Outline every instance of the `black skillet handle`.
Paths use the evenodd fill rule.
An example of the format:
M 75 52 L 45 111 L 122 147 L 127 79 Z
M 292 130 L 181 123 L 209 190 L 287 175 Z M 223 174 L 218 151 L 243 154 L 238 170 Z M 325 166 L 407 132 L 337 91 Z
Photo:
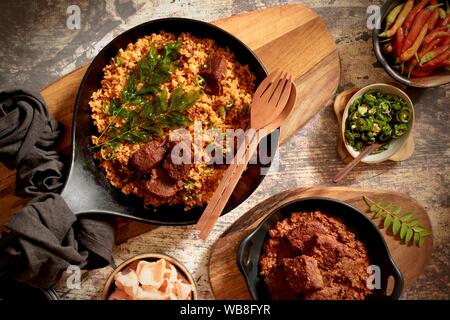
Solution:
M 74 161 L 71 168 L 61 194 L 71 210 L 77 215 L 88 213 L 102 213 L 102 208 L 109 208 L 108 200 L 111 196 L 105 190 L 102 186 L 98 185 L 95 178 L 90 171 L 83 168 L 79 163 L 79 161 Z
M 402 275 L 400 271 L 390 257 L 389 257 L 383 266 L 381 270 L 382 278 L 382 287 L 384 291 L 383 293 L 386 299 L 393 300 L 398 300 L 402 293 L 404 285 L 404 280 Z M 394 282 L 394 287 L 391 294 L 388 296 L 386 292 L 388 283 L 388 280 L 391 275 L 394 279 L 395 283 Z
M 253 299 L 258 300 L 257 284 L 258 282 L 258 262 L 254 261 L 255 251 L 255 247 L 253 241 L 249 235 L 241 243 L 238 249 L 237 260 L 237 264 L 246 282 L 248 288 Z

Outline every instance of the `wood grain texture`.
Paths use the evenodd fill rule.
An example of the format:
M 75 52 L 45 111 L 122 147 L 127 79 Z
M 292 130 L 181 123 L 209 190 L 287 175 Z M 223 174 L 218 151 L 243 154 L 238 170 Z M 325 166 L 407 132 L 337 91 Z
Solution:
M 281 128 L 280 142 L 283 143 L 290 137 L 324 106 L 332 99 L 339 83 L 340 73 L 339 59 L 334 40 L 318 14 L 302 5 L 289 4 L 218 20 L 214 24 L 236 35 L 253 50 L 269 70 L 280 68 L 288 71 L 293 75 L 297 89 L 297 103 L 289 118 Z
M 219 20 L 212 23 L 236 36 L 250 47 L 257 55 L 269 71 L 278 68 L 289 71 L 293 75 L 298 91 L 298 101 L 288 121 L 282 126 L 281 143 L 285 141 L 332 99 L 339 83 L 340 72 L 339 59 L 333 38 L 319 16 L 311 10 L 299 4 L 291 4 L 243 14 Z M 49 111 L 67 127 L 61 147 L 64 151 L 70 143 L 69 134 L 71 126 L 71 121 L 76 94 L 80 83 L 87 68 L 86 64 L 54 82 L 45 88 L 41 92 L 49 107 Z
M 138 24 L 154 19 L 172 16 L 185 17 L 209 21 L 228 17 L 245 12 L 264 9 L 286 2 L 286 0 L 202 0 L 150 1 L 144 0 L 102 1 L 77 0 L 81 10 L 81 30 L 69 30 L 64 23 L 68 4 L 63 2 L 4 0 L 0 14 L 9 19 L 0 19 L 0 24 L 4 33 L 0 40 L 2 47 L 0 63 L 0 87 L 19 87 L 37 90 L 92 60 L 96 53 L 117 35 Z M 415 89 L 405 91 L 414 100 L 416 121 L 414 130 L 415 150 L 412 158 L 401 162 L 388 161 L 375 165 L 359 164 L 347 177 L 343 184 L 354 188 L 396 190 L 414 198 L 427 210 L 433 227 L 434 238 L 432 259 L 422 274 L 402 295 L 402 299 L 450 299 L 449 283 L 450 243 L 450 204 L 448 191 L 450 187 L 450 131 L 448 127 L 450 112 L 448 105 L 450 94 L 450 85 L 425 90 Z M 193 226 L 166 227 L 161 226 L 133 238 L 113 248 L 113 256 L 117 264 L 135 255 L 151 252 L 161 252 L 175 257 L 187 267 L 197 282 L 200 299 L 213 299 L 207 267 L 211 247 L 219 236 L 244 213 L 274 194 L 299 187 L 330 184 L 333 177 L 344 165 L 335 150 L 339 131 L 331 100 L 329 106 L 323 109 L 279 148 L 279 163 L 249 198 L 237 208 L 220 218 L 208 241 L 199 241 Z M 338 92 L 354 87 L 362 87 L 372 83 L 388 83 L 393 81 L 377 61 L 372 48 L 371 31 L 367 29 L 367 6 L 382 5 L 384 1 L 354 0 L 288 0 L 288 2 L 299 2 L 318 13 L 335 39 L 341 63 L 341 74 Z M 112 269 L 107 267 L 83 273 L 81 289 L 67 289 L 64 277 L 56 289 L 63 299 L 101 299 L 101 289 Z M 0 220 L 5 221 L 4 208 L 0 208 Z
M 293 75 L 297 90 L 297 103 L 290 115 L 281 128 L 280 144 L 284 142 L 303 126 L 332 99 L 338 86 L 340 73 L 339 60 L 333 38 L 318 15 L 311 10 L 299 4 L 292 4 L 246 13 L 217 21 L 213 23 L 238 37 L 254 51 L 269 71 L 278 68 L 289 71 Z M 44 88 L 41 93 L 48 106 L 50 114 L 64 125 L 65 130 L 58 150 L 69 154 L 73 109 L 79 85 L 87 69 L 87 65 L 75 70 Z M 122 233 L 118 239 L 123 241 L 138 234 L 153 229 L 152 225 L 147 228 L 138 223 L 130 221 L 130 227 L 119 226 L 116 230 Z M 0 198 L 0 207 L 8 205 L 5 201 L 10 201 L 9 191 L 14 183 L 12 172 L 6 172 L 6 176 L 0 176 L 0 180 L 8 180 L 0 191 L 5 193 L 5 198 Z M 9 211 L 6 215 L 10 216 L 13 212 Z M 128 232 L 129 236 L 122 234 Z
M 343 113 L 348 102 L 351 98 L 360 88 L 350 88 L 343 91 L 336 96 L 333 106 L 335 115 L 338 123 L 339 129 L 339 133 L 342 127 L 342 121 Z M 410 134 L 404 145 L 394 154 L 387 160 L 397 161 L 401 161 L 409 159 L 412 155 L 414 151 L 414 135 Z M 343 138 L 341 134 L 339 134 L 338 139 L 337 149 L 337 153 L 344 163 L 349 163 L 354 159 L 347 150 L 345 146 Z
M 214 296 L 218 299 L 230 300 L 235 299 L 251 299 L 246 283 L 238 268 L 236 261 L 238 248 L 242 240 L 255 229 L 258 224 L 271 212 L 282 205 L 295 199 L 318 196 L 339 199 L 357 208 L 363 212 L 367 212 L 368 207 L 362 197 L 363 194 L 377 200 L 382 199 L 393 203 L 397 206 L 401 206 L 404 212 L 411 211 L 415 212 L 422 225 L 431 231 L 431 223 L 425 210 L 414 200 L 400 193 L 380 190 L 363 190 L 345 187 L 336 187 L 318 188 L 301 188 L 283 192 L 272 197 L 259 204 L 246 213 L 224 232 L 212 247 L 209 265 L 209 276 Z M 390 253 L 403 275 L 406 289 L 410 286 L 421 273 L 430 259 L 433 242 L 431 237 L 427 238 L 422 248 L 411 245 L 404 245 L 399 242 L 398 235 L 394 236 L 383 228 L 381 232 L 388 246 Z M 379 219 L 374 221 L 379 224 Z

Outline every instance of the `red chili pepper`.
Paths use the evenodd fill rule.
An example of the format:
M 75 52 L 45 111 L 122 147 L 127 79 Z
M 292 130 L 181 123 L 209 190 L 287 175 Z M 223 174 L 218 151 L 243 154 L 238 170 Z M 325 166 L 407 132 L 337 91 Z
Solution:
M 442 40 L 442 38 L 438 38 L 436 39 L 435 39 L 427 45 L 421 50 L 420 50 L 418 54 L 422 56 L 431 50 L 439 44 Z
M 443 31 L 447 31 L 448 27 L 446 26 L 439 26 L 441 27 L 436 27 L 432 30 L 430 31 L 434 32 Z
M 405 51 L 401 54 L 400 59 L 403 63 L 409 60 L 415 55 L 422 43 L 424 39 L 428 29 L 428 25 L 426 24 L 425 24 L 420 31 L 412 46 Z
M 412 70 L 407 67 L 404 67 L 404 73 L 409 74 L 414 77 L 426 77 L 433 71 L 431 70 L 427 71 L 417 70 Z
M 450 37 L 445 37 L 447 38 L 442 39 L 442 45 L 450 45 Z
M 429 1 L 430 5 L 437 5 L 438 3 L 438 1 L 436 0 L 431 0 Z
M 418 63 L 417 59 L 418 58 L 419 60 L 427 53 L 431 50 L 435 48 L 440 43 L 442 39 L 440 38 L 434 40 L 428 45 L 419 50 L 417 53 L 417 58 L 415 56 L 411 58 L 410 62 L 409 60 L 409 65 L 413 66 L 413 67 L 417 65 Z
M 431 14 L 431 11 L 425 8 L 418 13 L 409 33 L 408 33 L 403 45 L 402 50 L 402 52 L 406 51 L 407 49 L 411 47 L 418 35 L 421 30 L 427 21 Z
M 395 45 L 394 47 L 396 56 L 399 58 L 400 58 L 405 37 L 403 28 L 401 27 L 397 30 L 395 40 Z
M 434 39 L 431 43 L 426 46 L 425 46 L 420 50 L 418 52 L 417 57 L 418 58 L 414 57 L 410 60 L 410 65 L 412 66 L 416 66 L 418 63 L 417 58 L 420 60 L 424 55 L 439 45 L 442 40 L 441 38 L 436 38 L 438 39 Z M 443 45 L 446 45 L 444 42 Z
M 440 12 L 440 8 L 435 8 L 432 12 L 427 22 L 427 23 L 429 26 L 430 30 L 434 29 L 435 26 L 438 21 Z
M 446 18 L 444 19 L 440 19 L 437 23 L 435 27 L 436 28 L 444 27 L 447 26 L 448 23 L 450 18 L 450 13 L 447 13 Z
M 449 31 L 445 31 L 435 30 L 430 33 L 424 38 L 423 42 L 425 46 L 429 44 L 432 41 L 437 38 L 442 38 L 447 37 L 450 35 Z
M 444 46 L 440 46 L 430 51 L 423 56 L 420 60 L 420 65 L 424 65 L 428 62 L 431 61 L 442 54 L 443 53 L 445 53 L 449 48 L 449 46 L 447 45 L 442 45 Z
M 450 62 L 449 60 L 445 60 L 438 63 L 437 63 L 432 67 L 422 68 L 421 70 L 425 72 L 432 72 L 436 70 L 437 69 L 445 67 L 449 67 L 450 66 Z
M 444 66 L 446 62 L 446 61 L 450 56 L 450 50 L 447 50 L 447 52 L 445 52 L 438 56 L 434 59 L 422 65 L 422 69 L 425 70 L 429 70 L 433 69 L 437 67 Z
M 414 21 L 414 19 L 419 12 L 421 10 L 425 7 L 428 2 L 428 0 L 421 0 L 420 2 L 415 5 L 409 13 L 403 25 L 405 34 L 407 35 Z
M 408 0 L 404 5 L 401 10 L 396 19 L 394 24 L 390 27 L 390 29 L 380 34 L 379 33 L 379 37 L 390 37 L 394 36 L 396 32 L 402 25 L 413 7 L 414 3 L 414 1 L 412 0 Z

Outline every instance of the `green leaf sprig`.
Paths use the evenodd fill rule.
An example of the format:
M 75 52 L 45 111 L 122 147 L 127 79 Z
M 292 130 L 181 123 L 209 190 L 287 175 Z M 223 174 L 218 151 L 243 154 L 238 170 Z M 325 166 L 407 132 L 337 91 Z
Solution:
M 190 119 L 186 116 L 186 111 L 195 104 L 201 95 L 201 91 L 193 90 L 186 93 L 183 92 L 183 86 L 181 85 L 175 89 L 169 99 L 167 90 L 162 90 L 159 94 L 155 95 L 151 101 L 145 101 L 141 106 L 137 106 L 134 110 L 125 112 L 115 104 L 111 105 L 113 110 L 112 113 L 114 116 L 124 118 L 125 122 L 121 127 L 109 126 L 107 134 L 108 137 L 106 141 L 96 146 L 102 148 L 102 155 L 105 160 L 109 160 L 115 157 L 112 155 L 116 149 L 122 142 L 136 143 L 149 141 L 154 136 L 160 136 L 164 134 L 164 129 L 174 129 L 191 124 Z
M 122 92 L 121 98 L 110 101 L 104 113 L 109 116 L 109 122 L 99 137 L 107 136 L 106 141 L 94 146 L 100 148 L 102 157 L 106 160 L 114 159 L 117 147 L 123 142 L 136 143 L 149 141 L 154 136 L 162 136 L 165 129 L 174 129 L 191 124 L 185 112 L 195 104 L 201 95 L 201 91 L 194 90 L 184 93 L 184 86 L 180 85 L 171 93 L 170 100 L 167 90 L 160 89 L 159 85 L 167 81 L 176 66 L 176 61 L 179 57 L 180 42 L 163 44 L 159 54 L 155 43 L 151 46 L 147 55 L 138 62 L 137 74 L 131 72 Z M 117 118 L 125 119 L 124 123 L 119 127 L 112 125 Z M 143 86 L 138 89 L 138 79 Z
M 390 226 L 394 235 L 399 234 L 400 239 L 404 244 L 408 244 L 412 240 L 414 245 L 421 247 L 424 242 L 426 237 L 430 236 L 432 233 L 422 226 L 420 224 L 418 219 L 415 219 L 415 214 L 412 212 L 401 213 L 401 207 L 393 207 L 393 203 L 388 203 L 383 200 L 379 200 L 375 201 L 365 196 L 362 197 L 369 207 L 369 211 L 374 214 L 374 219 L 383 218 L 383 228 L 388 229 Z

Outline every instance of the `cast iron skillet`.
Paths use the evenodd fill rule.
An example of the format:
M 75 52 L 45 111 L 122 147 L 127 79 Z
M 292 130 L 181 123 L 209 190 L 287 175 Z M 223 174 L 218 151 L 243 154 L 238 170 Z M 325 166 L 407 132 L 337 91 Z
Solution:
M 72 161 L 67 179 L 62 194 L 71 209 L 77 214 L 93 213 L 114 215 L 149 223 L 169 225 L 177 225 L 192 224 L 197 221 L 204 209 L 199 207 L 186 212 L 182 206 L 163 206 L 156 208 L 144 208 L 141 199 L 134 196 L 126 196 L 110 185 L 105 176 L 93 159 L 89 147 L 91 143 L 91 134 L 98 134 L 91 120 L 91 113 L 88 103 L 93 92 L 99 88 L 103 75 L 103 69 L 118 52 L 119 48 L 125 48 L 130 43 L 134 43 L 138 38 L 163 31 L 179 34 L 183 32 L 188 32 L 195 36 L 202 38 L 212 38 L 220 47 L 228 47 L 235 55 L 238 61 L 244 65 L 248 64 L 250 69 L 257 78 L 256 86 L 267 76 L 267 71 L 257 57 L 246 45 L 229 33 L 211 24 L 195 20 L 180 18 L 166 18 L 151 21 L 137 26 L 121 34 L 102 49 L 90 65 L 81 83 L 76 99 L 73 120 L 72 143 Z M 257 164 L 249 165 L 248 169 L 239 182 L 232 197 L 227 204 L 224 212 L 230 211 L 247 198 L 256 188 L 263 179 L 260 168 L 269 168 L 271 162 L 263 164 L 259 160 Z M 278 139 L 277 135 L 273 134 L 261 143 L 267 143 L 269 155 L 274 155 Z
M 368 252 L 371 265 L 379 265 L 381 273 L 381 289 L 375 289 L 369 299 L 399 299 L 403 288 L 403 278 L 398 268 L 395 264 L 389 253 L 387 246 L 382 236 L 375 225 L 363 213 L 346 203 L 328 198 L 318 197 L 311 197 L 292 201 L 274 210 L 257 226 L 255 230 L 242 241 L 238 249 L 237 262 L 239 268 L 246 280 L 250 292 L 253 298 L 259 300 L 266 300 L 270 299 L 269 295 L 266 289 L 263 279 L 259 277 L 259 259 L 263 245 L 268 236 L 268 231 L 280 220 L 289 216 L 294 212 L 319 210 L 323 212 L 327 212 L 343 219 L 347 226 L 351 226 L 366 246 Z M 393 276 L 395 282 L 393 290 L 390 296 L 387 296 L 386 291 L 389 276 Z

